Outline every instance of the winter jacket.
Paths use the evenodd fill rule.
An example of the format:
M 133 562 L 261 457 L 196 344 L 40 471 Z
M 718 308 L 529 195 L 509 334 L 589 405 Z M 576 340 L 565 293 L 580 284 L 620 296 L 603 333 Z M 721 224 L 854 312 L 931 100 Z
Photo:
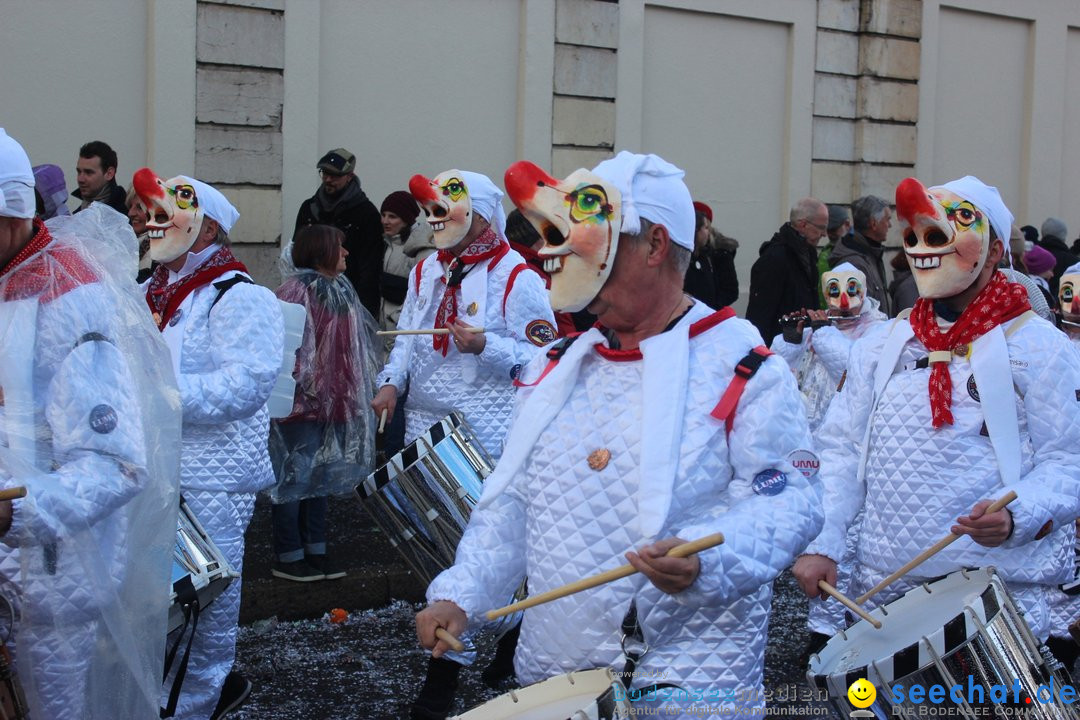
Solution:
M 805 309 L 818 309 L 818 279 L 816 250 L 794 228 L 790 223 L 784 223 L 772 239 L 761 246 L 759 257 L 751 269 L 750 294 L 746 317 L 758 330 L 767 345 L 780 331 L 779 319 L 783 315 Z
M 878 301 L 880 308 L 887 316 L 892 315 L 891 301 L 885 280 L 886 276 L 882 257 L 884 248 L 869 241 L 860 233 L 856 231 L 840 239 L 832 251 L 829 259 L 830 267 L 835 267 L 844 262 L 849 262 L 866 276 L 866 296 L 871 297 Z
M 429 224 L 423 218 L 412 227 L 407 239 L 402 240 L 401 235 L 383 236 L 384 250 L 380 280 L 381 307 L 380 328 L 386 330 L 395 330 L 407 292 L 409 276 L 415 266 L 435 251 Z
M 719 236 L 719 245 L 708 244 L 698 253 L 693 254 L 684 279 L 684 290 L 710 307 L 717 308 L 728 306 L 739 299 L 739 286 L 734 260 L 738 244 L 734 239 Z
M 107 182 L 107 184 L 102 190 L 98 198 L 94 198 L 93 201 L 100 202 L 125 216 L 127 215 L 126 191 L 113 180 Z M 73 214 L 86 209 L 81 206 L 83 200 L 80 189 L 76 188 L 70 195 L 80 201 L 80 207 L 75 210 Z
M 1050 235 L 1044 235 L 1037 244 L 1054 255 L 1056 261 L 1053 275 L 1049 283 L 1051 296 L 1055 298 L 1058 296 L 1058 285 L 1060 278 L 1070 266 L 1080 262 L 1080 257 L 1073 253 L 1065 243 L 1063 239 Z

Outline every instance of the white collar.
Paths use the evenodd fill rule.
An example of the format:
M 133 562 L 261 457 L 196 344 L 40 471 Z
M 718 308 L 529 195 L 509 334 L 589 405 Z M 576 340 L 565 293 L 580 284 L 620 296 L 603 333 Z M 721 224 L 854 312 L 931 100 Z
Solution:
M 212 255 L 221 248 L 221 245 L 214 243 L 198 253 L 189 251 L 184 264 L 182 268 L 177 272 L 169 270 L 169 282 L 170 284 L 190 274 L 203 263 Z

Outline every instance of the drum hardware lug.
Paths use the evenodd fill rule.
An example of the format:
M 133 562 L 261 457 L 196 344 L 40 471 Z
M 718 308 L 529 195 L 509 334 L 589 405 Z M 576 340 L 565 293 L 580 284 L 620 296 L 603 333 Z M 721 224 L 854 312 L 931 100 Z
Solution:
M 921 586 L 925 591 L 928 594 L 932 594 L 933 592 L 930 588 L 928 583 L 926 582 L 925 582 L 921 584 Z
M 636 664 L 647 654 L 650 648 L 648 643 L 623 633 L 621 636 L 620 645 L 624 655 Z M 640 647 L 640 652 L 636 654 L 632 654 L 628 647 L 628 640 L 630 645 L 636 644 Z
M 517 696 L 514 690 L 510 690 L 509 693 L 511 698 L 514 703 L 519 703 L 520 701 Z
M 847 636 L 843 629 L 842 628 L 838 630 L 838 634 L 846 641 L 848 640 Z

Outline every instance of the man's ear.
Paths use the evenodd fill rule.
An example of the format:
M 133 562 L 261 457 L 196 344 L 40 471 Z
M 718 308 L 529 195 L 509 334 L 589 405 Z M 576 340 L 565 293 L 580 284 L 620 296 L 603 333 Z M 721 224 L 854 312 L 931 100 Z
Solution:
M 107 182 L 113 180 L 116 172 L 116 168 L 112 167 L 107 169 L 103 174 L 103 176 Z
M 1004 243 L 999 239 L 995 238 L 991 242 L 984 268 L 988 267 L 992 267 L 996 268 L 1003 258 L 1004 256 Z
M 212 244 L 216 241 L 219 229 L 219 225 L 217 221 L 204 215 L 201 228 L 197 242 L 203 242 L 208 244 Z
M 658 267 L 664 264 L 670 252 L 672 241 L 666 227 L 660 224 L 653 224 L 650 228 L 646 238 L 648 245 L 648 250 L 647 265 L 651 267 Z

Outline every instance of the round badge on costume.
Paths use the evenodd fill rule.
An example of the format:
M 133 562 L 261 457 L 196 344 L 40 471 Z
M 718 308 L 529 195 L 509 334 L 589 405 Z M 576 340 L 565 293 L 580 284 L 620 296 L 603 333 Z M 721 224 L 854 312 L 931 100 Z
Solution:
M 809 450 L 799 449 L 791 452 L 788 456 L 789 461 L 802 475 L 808 479 L 814 478 L 818 474 L 820 467 L 820 461 L 816 454 Z
M 981 402 L 979 393 L 974 376 L 974 374 L 969 376 L 966 384 L 966 388 L 969 396 L 977 402 Z
M 549 321 L 537 319 L 529 323 L 526 328 L 526 337 L 534 344 L 538 346 L 542 346 L 555 341 L 556 337 L 556 332 L 554 326 Z
M 89 416 L 89 424 L 91 429 L 95 432 L 101 434 L 107 434 L 113 431 L 116 427 L 118 422 L 118 418 L 114 409 L 110 406 L 106 404 L 99 404 L 92 409 Z
M 786 486 L 787 482 L 786 474 L 776 469 L 771 468 L 761 472 L 754 476 L 752 483 L 752 488 L 756 494 L 767 496 L 774 496 L 783 491 Z
M 181 309 L 177 309 L 176 311 L 170 319 L 168 323 L 169 326 L 172 327 L 176 326 L 182 318 L 183 312 Z
M 474 301 L 469 304 L 466 310 L 466 314 L 469 316 L 475 316 L 478 311 L 478 304 Z

